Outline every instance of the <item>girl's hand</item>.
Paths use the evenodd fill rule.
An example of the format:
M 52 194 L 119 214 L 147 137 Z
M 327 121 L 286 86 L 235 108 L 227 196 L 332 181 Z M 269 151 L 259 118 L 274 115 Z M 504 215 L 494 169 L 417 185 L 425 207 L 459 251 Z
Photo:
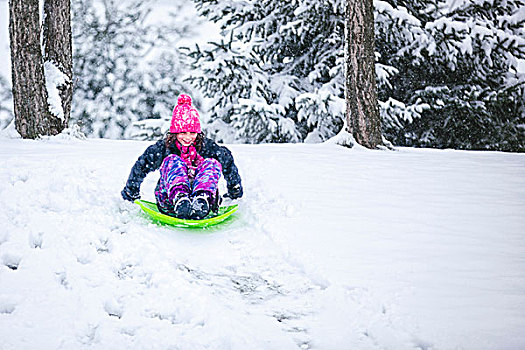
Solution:
M 132 202 L 136 201 L 135 200 L 140 198 L 140 195 L 138 194 L 134 195 L 129 193 L 127 189 L 125 187 L 121 192 L 122 198 L 125 200 Z
M 242 197 L 243 195 L 243 189 L 241 184 L 240 183 L 228 188 L 228 193 L 224 195 L 224 197 L 233 199 L 237 199 Z

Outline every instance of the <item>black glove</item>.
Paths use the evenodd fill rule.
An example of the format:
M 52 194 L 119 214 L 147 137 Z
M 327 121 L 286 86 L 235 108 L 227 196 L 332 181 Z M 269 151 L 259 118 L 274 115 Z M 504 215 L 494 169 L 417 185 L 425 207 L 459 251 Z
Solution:
M 135 200 L 140 198 L 140 194 L 136 193 L 130 193 L 130 191 L 126 188 L 124 188 L 121 192 L 122 198 L 125 200 L 132 202 L 136 201 Z
M 243 195 L 243 188 L 241 184 L 239 183 L 229 187 L 228 185 L 228 193 L 223 196 L 225 197 L 235 199 L 241 198 Z

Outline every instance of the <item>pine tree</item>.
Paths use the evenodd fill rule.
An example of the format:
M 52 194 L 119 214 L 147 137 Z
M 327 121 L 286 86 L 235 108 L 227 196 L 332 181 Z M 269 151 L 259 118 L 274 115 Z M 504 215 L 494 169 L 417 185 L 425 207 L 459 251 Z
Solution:
M 151 68 L 144 75 L 140 84 L 145 87 L 140 90 L 142 92 L 136 97 L 139 101 L 139 105 L 145 107 L 139 119 L 126 128 L 124 135 L 126 139 L 147 140 L 155 140 L 161 138 L 169 129 L 173 108 L 180 93 L 191 93 L 192 89 L 183 80 L 185 74 L 184 70 L 185 66 L 184 62 L 184 58 L 173 52 L 162 52 L 159 57 L 150 63 Z M 200 106 L 200 99 L 192 93 L 193 99 L 193 103 L 198 109 Z
M 303 0 L 297 1 L 248 1 L 230 0 L 217 2 L 212 0 L 195 0 L 197 7 L 202 15 L 220 24 L 224 35 L 224 40 L 196 48 L 189 55 L 194 59 L 193 67 L 196 73 L 190 80 L 200 88 L 204 95 L 213 99 L 208 128 L 219 141 L 256 143 L 263 142 L 276 142 L 321 141 L 331 136 L 342 127 L 345 107 L 343 89 L 342 62 L 343 58 L 342 39 L 344 26 L 342 1 Z
M 440 1 L 436 0 L 390 0 L 374 2 L 376 19 L 376 70 L 383 131 L 395 144 L 412 146 L 524 150 L 524 106 L 523 75 L 516 71 L 517 59 L 523 59 L 523 0 Z M 212 102 L 210 128 L 219 140 L 249 142 L 322 141 L 341 130 L 344 113 L 343 88 L 343 0 L 297 0 L 284 2 L 232 0 L 194 0 L 202 15 L 220 24 L 224 36 L 222 41 L 199 47 L 191 52 L 196 73 L 192 80 Z
M 508 150 L 516 151 L 525 150 L 525 130 L 519 126 L 525 123 L 524 95 L 524 74 L 517 72 L 517 58 L 524 58 L 524 35 L 525 19 L 519 14 L 524 8 L 524 1 L 489 0 L 448 2 L 428 1 L 391 1 L 392 5 L 383 2 L 378 9 L 378 28 L 376 32 L 380 56 L 379 63 L 392 69 L 387 83 L 380 91 L 380 97 L 384 102 L 382 112 L 387 136 L 400 145 L 448 148 Z
M 183 81 L 184 57 L 177 51 L 174 41 L 188 34 L 188 25 L 184 23 L 171 26 L 152 23 L 147 19 L 152 7 L 152 1 L 119 2 L 112 0 L 104 1 L 99 8 L 93 0 L 74 0 L 74 52 L 75 88 L 73 118 L 87 135 L 97 137 L 150 139 L 158 136 L 159 131 L 143 125 L 140 121 L 148 119 L 167 119 L 171 117 L 171 110 L 178 94 L 190 91 Z
M 346 69 L 345 78 L 345 85 L 348 127 L 348 131 L 360 145 L 373 149 L 383 145 L 381 133 L 375 67 L 374 23 L 373 4 L 372 0 L 347 0 L 345 20 L 346 25 L 345 36 L 345 65 Z

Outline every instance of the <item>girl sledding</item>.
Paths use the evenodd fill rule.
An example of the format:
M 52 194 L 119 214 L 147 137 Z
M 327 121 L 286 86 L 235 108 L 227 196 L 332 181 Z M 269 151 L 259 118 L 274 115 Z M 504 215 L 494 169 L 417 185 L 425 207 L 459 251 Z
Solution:
M 240 177 L 231 152 L 225 147 L 219 145 L 202 134 L 198 111 L 193 107 L 191 97 L 181 93 L 174 109 L 169 132 L 165 138 L 148 147 L 144 153 L 140 156 L 132 168 L 129 177 L 121 194 L 124 200 L 133 201 L 140 198 L 140 187 L 144 179 L 149 172 L 160 169 L 160 177 L 155 190 L 156 205 L 161 213 L 182 219 L 200 220 L 206 217 L 210 212 L 218 210 L 220 198 L 218 188 L 218 183 L 222 173 L 226 181 L 228 192 L 225 196 L 234 199 L 242 197 L 243 189 Z

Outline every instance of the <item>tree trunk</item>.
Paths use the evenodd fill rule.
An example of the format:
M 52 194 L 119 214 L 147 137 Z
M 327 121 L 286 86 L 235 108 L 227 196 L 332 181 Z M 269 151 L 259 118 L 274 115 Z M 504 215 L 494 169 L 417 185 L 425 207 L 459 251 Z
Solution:
M 45 50 L 44 57 L 41 48 L 41 34 L 39 10 L 39 0 L 10 0 L 9 5 L 10 16 L 9 20 L 10 42 L 12 66 L 12 75 L 13 97 L 16 129 L 23 138 L 36 138 L 42 135 L 55 135 L 61 132 L 67 125 L 71 109 L 72 89 L 72 56 L 70 12 L 70 0 L 46 0 L 44 6 L 45 17 L 43 42 Z M 52 95 L 55 91 L 57 96 Z
M 66 128 L 70 115 L 73 89 L 72 80 L 72 42 L 71 19 L 71 5 L 70 0 L 45 0 L 44 5 L 43 42 L 44 52 L 44 62 L 49 62 L 55 65 L 64 76 L 64 83 L 57 86 L 59 92 L 63 115 L 62 119 L 57 127 Z
M 40 38 L 39 0 L 10 0 L 9 7 L 10 16 L 9 21 L 10 43 L 12 66 L 12 84 L 15 120 L 15 125 L 17 130 L 23 138 L 35 138 L 41 135 L 46 135 L 51 126 L 48 122 L 52 116 L 48 109 L 47 102 L 48 95 L 45 85 Z
M 368 148 L 377 148 L 382 142 L 378 101 L 375 68 L 375 54 L 373 0 L 346 0 L 345 31 L 345 64 L 346 68 L 345 87 L 346 108 L 348 129 L 358 143 Z

